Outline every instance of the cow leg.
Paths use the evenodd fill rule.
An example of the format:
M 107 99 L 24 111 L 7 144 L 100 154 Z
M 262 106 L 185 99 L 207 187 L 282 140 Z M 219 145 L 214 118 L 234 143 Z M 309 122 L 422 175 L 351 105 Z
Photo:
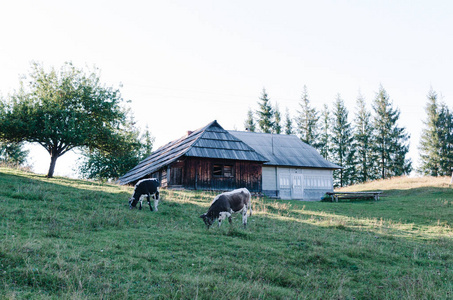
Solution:
M 234 213 L 234 211 L 230 209 L 230 211 L 228 215 L 228 217 L 230 225 L 232 225 L 232 216 Z
M 143 201 L 140 195 L 139 204 L 139 210 L 143 209 L 142 208 L 142 201 Z
M 244 207 L 243 211 L 242 212 L 242 222 L 245 229 L 247 225 L 247 207 Z
M 159 198 L 159 192 L 157 192 L 153 195 L 154 201 L 154 205 L 155 211 L 158 211 Z
M 228 217 L 229 218 L 231 218 L 231 214 L 227 212 L 220 212 L 219 214 L 218 223 L 218 227 L 220 227 L 223 220 Z
M 147 199 L 150 210 L 153 211 L 153 210 L 150 199 L 150 194 L 147 194 Z

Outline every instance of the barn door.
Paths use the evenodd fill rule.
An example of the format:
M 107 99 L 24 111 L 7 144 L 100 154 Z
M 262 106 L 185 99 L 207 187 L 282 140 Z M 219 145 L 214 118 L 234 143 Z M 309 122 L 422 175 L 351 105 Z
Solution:
M 291 192 L 291 198 L 294 199 L 302 199 L 304 190 L 303 187 L 303 175 L 301 174 L 292 174 L 291 177 L 292 181 Z
M 176 167 L 175 167 L 171 169 L 171 179 L 170 184 L 173 185 L 182 185 L 182 168 Z

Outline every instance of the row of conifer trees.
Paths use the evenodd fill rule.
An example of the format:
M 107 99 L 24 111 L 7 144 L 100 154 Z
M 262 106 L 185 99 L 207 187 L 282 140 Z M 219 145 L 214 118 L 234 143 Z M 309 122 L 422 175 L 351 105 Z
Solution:
M 306 85 L 305 85 L 298 108 L 292 116 L 287 108 L 283 119 L 278 104 L 272 105 L 265 88 L 260 96 L 257 110 L 249 109 L 244 125 L 250 131 L 279 134 L 296 134 L 304 142 L 316 148 L 324 158 L 341 166 L 343 168 L 334 172 L 335 186 L 344 186 L 374 180 L 409 174 L 412 170 L 412 161 L 407 157 L 409 149 L 409 141 L 410 137 L 405 128 L 398 125 L 400 114 L 399 108 L 395 108 L 386 91 L 381 85 L 371 104 L 372 109 L 368 110 L 366 100 L 361 94 L 357 97 L 354 115 L 350 117 L 350 113 L 339 93 L 331 106 L 325 105 L 320 111 L 311 105 Z M 451 175 L 453 156 L 453 135 L 452 114 L 444 103 L 438 104 L 437 95 L 432 89 L 428 94 L 427 115 L 419 147 L 421 164 L 417 171 L 424 175 Z

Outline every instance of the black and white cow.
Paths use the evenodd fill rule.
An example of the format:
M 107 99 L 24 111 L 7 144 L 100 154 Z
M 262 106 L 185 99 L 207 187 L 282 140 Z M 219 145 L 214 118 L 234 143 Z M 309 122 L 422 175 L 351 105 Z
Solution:
M 130 209 L 135 208 L 138 202 L 140 202 L 139 210 L 143 209 L 142 208 L 142 202 L 141 197 L 146 195 L 149 206 L 151 211 L 153 211 L 150 200 L 150 196 L 152 195 L 154 200 L 154 207 L 156 211 L 158 211 L 159 193 L 159 186 L 160 184 L 158 180 L 154 178 L 149 179 L 143 179 L 137 182 L 135 186 L 134 193 L 129 200 L 129 205 Z
M 204 221 L 208 229 L 213 224 L 216 219 L 218 219 L 218 226 L 220 227 L 223 220 L 228 217 L 230 224 L 233 222 L 231 217 L 233 213 L 242 213 L 242 222 L 245 229 L 247 222 L 247 210 L 251 210 L 249 216 L 253 215 L 252 214 L 251 203 L 251 195 L 249 191 L 245 188 L 241 188 L 228 192 L 223 193 L 216 196 L 212 202 L 208 212 L 200 216 Z

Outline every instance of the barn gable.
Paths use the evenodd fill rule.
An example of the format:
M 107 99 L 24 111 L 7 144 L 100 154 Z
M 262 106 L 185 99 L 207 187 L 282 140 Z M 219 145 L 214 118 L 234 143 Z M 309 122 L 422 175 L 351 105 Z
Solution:
M 169 174 L 165 173 L 169 165 L 176 165 L 183 160 L 189 160 L 192 164 L 196 161 L 212 162 L 238 161 L 262 164 L 267 159 L 241 140 L 222 128 L 215 120 L 205 127 L 201 128 L 163 146 L 158 149 L 119 179 L 119 184 L 128 184 L 133 183 L 154 173 L 163 171 L 166 177 L 163 181 L 171 178 Z M 199 173 L 195 172 L 192 181 L 195 180 L 193 189 L 197 187 Z M 174 171 L 178 172 L 181 167 L 177 167 Z M 189 174 L 189 169 L 185 173 Z M 173 172 L 174 177 L 176 172 Z

